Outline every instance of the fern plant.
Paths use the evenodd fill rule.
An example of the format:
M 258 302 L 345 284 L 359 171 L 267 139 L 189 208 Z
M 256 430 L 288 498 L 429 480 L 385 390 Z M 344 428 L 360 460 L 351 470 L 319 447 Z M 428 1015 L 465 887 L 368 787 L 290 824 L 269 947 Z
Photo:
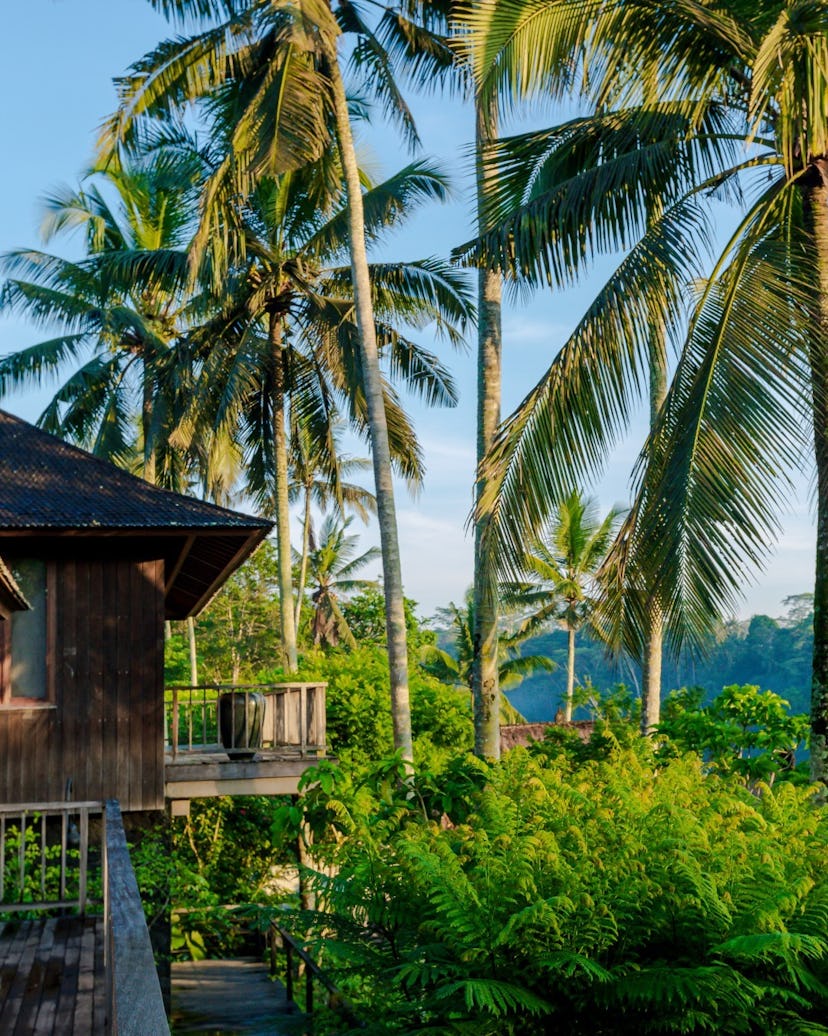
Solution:
M 309 792 L 308 807 L 319 823 L 316 913 L 299 918 L 316 952 L 377 1033 L 464 1032 L 479 1034 L 725 1034 L 824 1033 L 828 1007 L 828 882 L 824 874 L 828 821 L 810 804 L 808 791 L 789 784 L 746 786 L 737 777 L 706 775 L 698 756 L 658 762 L 648 744 L 639 744 L 578 765 L 545 750 L 513 750 L 498 764 L 469 763 L 464 797 L 440 796 L 435 774 L 400 783 L 393 764 L 360 779 L 344 774 Z M 444 781 L 459 780 L 457 767 Z

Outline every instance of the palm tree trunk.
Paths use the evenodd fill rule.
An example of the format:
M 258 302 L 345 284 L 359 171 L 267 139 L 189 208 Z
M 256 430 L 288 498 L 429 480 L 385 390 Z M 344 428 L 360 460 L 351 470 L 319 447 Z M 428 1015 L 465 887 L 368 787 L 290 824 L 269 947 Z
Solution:
M 806 223 L 813 236 L 815 251 L 816 282 L 811 320 L 809 348 L 813 410 L 814 444 L 817 478 L 817 522 L 814 600 L 814 637 L 812 670 L 810 755 L 812 781 L 828 784 L 828 160 L 812 164 L 809 170 L 811 183 L 804 187 L 804 206 Z
M 498 659 L 498 602 L 495 557 L 489 545 L 488 518 L 478 516 L 475 523 L 473 664 L 472 684 L 475 737 L 475 752 L 479 757 L 497 759 L 500 755 Z M 477 463 L 476 500 L 480 499 L 485 489 L 485 480 L 480 473 L 480 467 L 493 442 L 500 419 L 502 335 L 501 318 L 501 275 L 493 271 L 481 268 L 478 272 L 478 381 L 477 404 Z M 493 175 L 485 170 L 482 161 L 482 147 L 497 134 L 497 111 L 485 111 L 478 98 L 476 105 L 476 136 L 477 156 L 476 183 L 478 223 L 482 224 L 484 198 L 492 185 Z
M 346 187 L 350 253 L 356 320 L 359 334 L 363 388 L 365 393 L 370 434 L 383 570 L 391 703 L 395 747 L 406 761 L 411 762 L 413 758 L 404 600 L 389 442 L 366 250 L 362 195 L 345 90 L 337 58 L 335 41 L 329 39 L 323 45 L 333 95 L 337 141 Z
M 156 459 L 154 445 L 152 441 L 152 427 L 153 405 L 152 386 L 149 381 L 145 369 L 143 378 L 142 393 L 141 428 L 143 439 L 143 462 L 142 473 L 144 480 L 156 485 Z
M 647 635 L 644 647 L 644 655 L 642 667 L 642 704 L 641 727 L 643 735 L 650 735 L 660 721 L 660 713 L 664 622 L 661 607 L 655 596 L 650 596 L 647 605 Z M 654 324 L 650 339 L 650 430 L 654 428 L 667 394 L 667 369 L 666 330 L 662 324 Z
M 575 673 L 575 646 L 576 630 L 574 626 L 567 626 L 568 641 L 567 662 L 567 681 L 566 694 L 564 704 L 564 718 L 567 723 L 572 722 L 574 685 Z
M 275 479 L 275 503 L 277 542 L 277 558 L 280 601 L 280 628 L 285 666 L 287 673 L 296 673 L 298 664 L 291 567 L 288 486 L 288 472 L 285 395 L 285 352 L 282 339 L 282 319 L 280 314 L 270 314 L 269 327 L 270 344 L 273 351 L 274 374 L 273 425 L 273 439 Z
M 298 635 L 302 605 L 306 582 L 310 543 L 311 519 L 311 490 L 306 486 L 302 535 L 302 554 L 297 591 L 297 595 L 294 624 Z

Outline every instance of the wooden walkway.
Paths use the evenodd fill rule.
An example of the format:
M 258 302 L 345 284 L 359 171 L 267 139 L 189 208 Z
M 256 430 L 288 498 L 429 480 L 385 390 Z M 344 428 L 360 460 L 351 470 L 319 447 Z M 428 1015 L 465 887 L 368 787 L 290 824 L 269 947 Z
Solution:
M 284 986 L 270 979 L 265 965 L 252 958 L 193 962 L 174 962 L 172 966 L 172 1009 L 171 1028 L 174 1036 L 197 1034 L 205 1036 L 299 1036 L 306 1031 L 303 1015 L 287 1000 Z
M 0 922 L 0 1032 L 5 1036 L 94 1036 L 104 1033 L 106 1004 L 103 962 L 103 919 L 98 917 L 72 917 Z

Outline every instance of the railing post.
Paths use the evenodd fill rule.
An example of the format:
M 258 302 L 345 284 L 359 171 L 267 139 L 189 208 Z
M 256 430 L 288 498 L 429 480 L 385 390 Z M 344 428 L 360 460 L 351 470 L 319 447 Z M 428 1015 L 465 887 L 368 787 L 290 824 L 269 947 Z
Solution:
M 80 815 L 80 850 L 79 873 L 79 909 L 82 916 L 86 911 L 88 868 L 89 828 L 89 808 L 82 808 Z
M 173 759 L 177 758 L 178 750 L 180 726 L 179 699 L 177 686 L 172 688 L 172 741 L 171 750 Z
M 300 688 L 300 749 L 302 756 L 306 755 L 307 745 L 307 729 L 308 725 L 307 718 L 307 687 L 303 683 Z
M 293 1003 L 293 970 L 292 947 L 289 941 L 283 939 L 283 944 L 285 949 L 286 959 L 286 994 L 288 1002 Z

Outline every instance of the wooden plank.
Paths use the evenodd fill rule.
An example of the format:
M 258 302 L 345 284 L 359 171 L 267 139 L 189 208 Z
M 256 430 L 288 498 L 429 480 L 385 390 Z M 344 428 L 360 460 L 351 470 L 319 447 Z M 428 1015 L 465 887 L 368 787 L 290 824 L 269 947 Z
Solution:
M 102 754 L 102 798 L 121 797 L 120 751 L 123 747 L 123 724 L 121 720 L 118 695 L 118 648 L 117 625 L 118 564 L 107 561 L 102 567 L 102 613 L 100 622 L 101 680 L 105 702 L 104 725 L 104 738 Z
M 76 1033 L 92 1033 L 94 1029 L 94 985 L 95 963 L 95 929 L 93 919 L 86 919 L 82 929 L 74 1023 Z
M 130 800 L 132 809 L 144 809 L 144 760 L 145 733 L 144 726 L 144 688 L 146 676 L 144 617 L 143 571 L 139 564 L 133 564 L 130 569 L 129 589 L 130 635 L 130 709 L 132 720 L 130 755 L 131 759 Z
M 12 986 L 17 976 L 21 956 L 27 940 L 30 922 L 24 921 L 18 924 L 14 922 L 4 924 L 2 943 L 2 961 L 0 965 L 0 1019 L 2 1019 L 3 1012 Z
M 22 1009 L 24 997 L 35 957 L 36 948 L 39 940 L 39 925 L 31 921 L 25 923 L 20 927 L 25 929 L 25 935 L 22 947 L 20 947 L 16 971 L 10 986 L 4 1003 L 0 1020 L 0 1031 L 9 1034 L 14 1033 L 19 1015 Z
M 143 564 L 145 601 L 144 618 L 145 656 L 148 662 L 145 673 L 144 694 L 144 809 L 160 809 L 164 807 L 163 716 L 163 625 L 164 569 L 163 562 L 156 560 Z
M 89 647 L 93 621 L 89 613 L 90 605 L 90 563 L 84 560 L 76 562 L 76 594 L 75 609 L 76 657 L 75 700 L 70 706 L 76 714 L 76 751 L 83 757 L 83 763 L 78 766 L 82 787 L 75 787 L 75 798 L 97 798 L 99 787 L 100 716 L 94 709 L 94 696 L 91 688 Z
M 41 958 L 44 970 L 43 983 L 40 1000 L 36 1016 L 33 1021 L 33 1032 L 46 1034 L 54 1032 L 54 1021 L 60 987 L 60 979 L 63 968 L 63 958 L 56 940 L 57 926 L 57 919 L 51 917 L 46 923 L 50 930 L 41 940 Z
M 95 1032 L 105 1032 L 107 1012 L 107 989 L 104 962 L 105 926 L 102 918 L 95 918 L 95 933 L 96 937 L 95 946 L 93 1014 Z
M 55 1024 L 54 1029 L 55 1034 L 69 1034 L 75 1032 L 74 1019 L 82 935 L 82 931 L 78 923 L 78 917 L 60 919 L 56 934 L 56 942 L 60 941 L 63 965 L 56 1009 L 54 1015 Z
M 131 631 L 129 619 L 129 593 L 131 566 L 124 561 L 116 565 L 116 603 L 117 679 L 116 691 L 118 724 L 119 800 L 126 811 L 138 808 L 133 786 L 132 734 L 133 723 L 131 693 Z
M 106 746 L 107 730 L 102 647 L 103 629 L 103 564 L 98 560 L 87 562 L 88 584 L 85 643 L 87 663 L 88 707 L 90 729 L 87 797 L 104 799 L 116 794 L 115 789 L 108 789 L 105 784 L 104 758 L 107 753 Z
M 108 908 L 112 937 L 112 955 L 109 962 L 115 995 L 114 1022 L 119 1036 L 162 1036 L 169 1033 L 160 986 L 140 897 L 128 850 L 121 816 L 116 803 L 108 802 L 106 806 L 106 835 Z
M 56 919 L 51 918 L 36 922 L 37 942 L 34 958 L 27 981 L 24 999 L 14 1032 L 14 1036 L 29 1036 L 30 1033 L 37 1032 L 36 1021 L 44 993 L 46 982 L 46 966 L 50 956 L 55 939 Z
M 87 799 L 83 785 L 85 774 L 81 770 L 83 763 L 83 751 L 80 742 L 79 734 L 83 704 L 78 697 L 77 620 L 77 565 L 72 560 L 61 564 L 58 570 L 60 627 L 62 631 L 62 642 L 59 656 L 58 695 L 62 701 L 63 751 L 63 763 L 62 776 L 65 781 L 72 780 L 73 799 Z

